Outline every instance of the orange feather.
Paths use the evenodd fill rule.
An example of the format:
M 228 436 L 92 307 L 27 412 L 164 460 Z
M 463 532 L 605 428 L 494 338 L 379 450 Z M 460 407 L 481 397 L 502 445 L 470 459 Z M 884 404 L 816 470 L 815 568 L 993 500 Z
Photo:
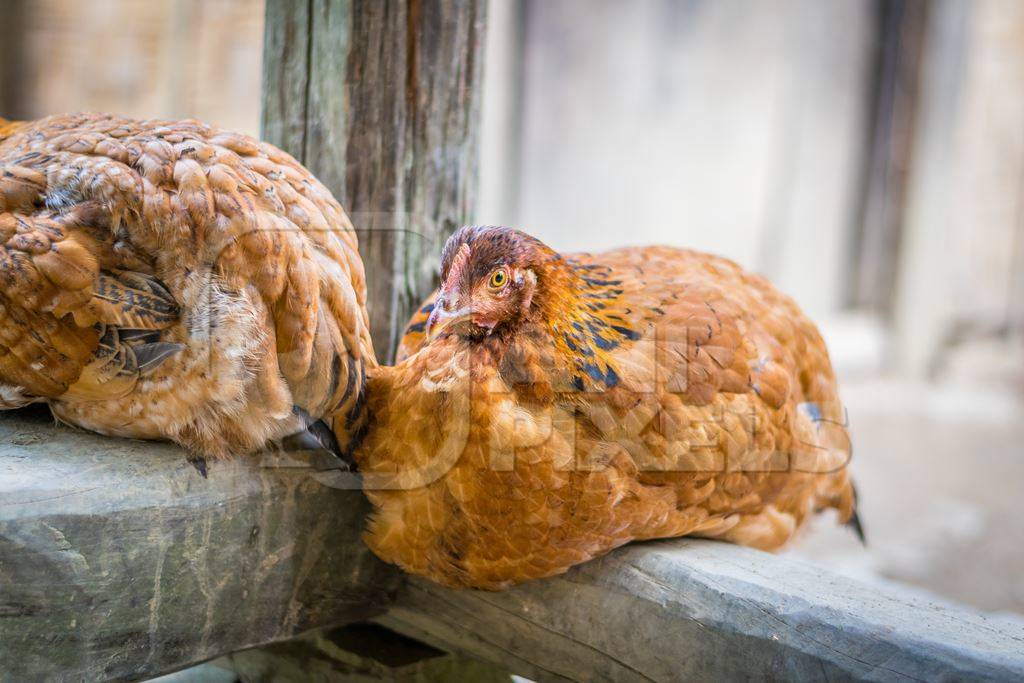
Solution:
M 366 538 L 383 559 L 448 585 L 496 589 L 553 574 L 633 540 L 696 534 L 769 549 L 783 545 L 814 510 L 835 506 L 844 521 L 854 515 L 854 497 L 846 466 L 850 453 L 833 373 L 821 335 L 795 304 L 764 280 L 727 260 L 688 250 L 658 247 L 562 256 L 524 234 L 505 229 L 473 228 L 457 232 L 445 250 L 446 256 L 469 244 L 472 252 L 454 284 L 451 275 L 414 317 L 394 368 L 380 368 L 369 380 L 370 430 L 357 456 L 375 512 Z M 466 307 L 505 317 L 494 328 L 465 326 L 427 341 L 435 306 Z M 488 274 L 497 267 L 536 279 L 536 292 L 486 290 Z

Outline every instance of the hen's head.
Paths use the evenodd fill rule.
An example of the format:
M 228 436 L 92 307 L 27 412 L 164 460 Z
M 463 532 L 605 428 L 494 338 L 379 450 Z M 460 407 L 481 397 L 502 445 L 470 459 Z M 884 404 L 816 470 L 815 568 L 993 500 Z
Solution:
M 476 226 L 459 229 L 446 243 L 442 254 L 441 277 L 442 283 L 427 325 L 427 339 L 433 339 L 444 333 L 456 334 L 470 340 L 481 339 L 495 333 L 512 333 L 522 322 L 536 316 L 549 276 L 561 261 L 561 257 L 541 242 L 519 231 L 503 227 Z

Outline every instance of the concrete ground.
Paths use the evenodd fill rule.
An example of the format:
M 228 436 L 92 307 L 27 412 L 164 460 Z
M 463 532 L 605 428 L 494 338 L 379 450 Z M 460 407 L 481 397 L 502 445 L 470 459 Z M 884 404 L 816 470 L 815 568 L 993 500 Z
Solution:
M 1024 410 L 1019 389 L 1005 384 L 949 381 L 938 385 L 877 378 L 842 381 L 842 394 L 849 412 L 854 453 L 852 468 L 859 491 L 868 544 L 864 549 L 847 529 L 835 525 L 833 519 L 819 518 L 788 552 L 860 579 L 894 579 L 987 611 L 1024 613 Z

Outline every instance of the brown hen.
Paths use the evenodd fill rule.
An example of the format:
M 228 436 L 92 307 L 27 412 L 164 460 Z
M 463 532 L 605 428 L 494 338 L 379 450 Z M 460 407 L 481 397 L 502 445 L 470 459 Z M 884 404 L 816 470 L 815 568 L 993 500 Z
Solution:
M 499 589 L 521 581 L 553 575 L 632 540 L 697 534 L 771 550 L 786 542 L 813 511 L 833 506 L 842 520 L 855 520 L 853 491 L 846 467 L 850 451 L 830 359 L 819 333 L 795 304 L 763 279 L 720 257 L 666 247 L 623 249 L 600 254 L 561 255 L 529 236 L 507 228 L 473 227 L 456 232 L 444 249 L 441 287 L 412 320 L 400 350 L 398 366 L 376 370 L 369 383 L 370 430 L 356 455 L 375 511 L 366 538 L 379 557 L 447 585 Z
M 107 115 L 78 114 L 22 123 L 0 122 L 0 409 L 46 400 L 59 420 L 100 433 L 128 437 L 173 439 L 203 456 L 247 452 L 306 428 L 331 435 L 316 419 L 335 415 L 342 450 L 361 427 L 365 369 L 376 365 L 368 330 L 363 269 L 351 223 L 328 191 L 290 156 L 268 144 L 194 122 L 135 121 Z

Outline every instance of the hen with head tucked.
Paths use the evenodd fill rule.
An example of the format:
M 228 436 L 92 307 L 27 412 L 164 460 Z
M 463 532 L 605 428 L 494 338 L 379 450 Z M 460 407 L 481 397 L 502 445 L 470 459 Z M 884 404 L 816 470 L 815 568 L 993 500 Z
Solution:
M 366 369 L 376 365 L 369 334 L 363 267 L 352 226 L 331 193 L 289 155 L 268 144 L 192 121 L 138 121 L 102 114 L 76 114 L 26 122 L 0 122 L 0 410 L 45 401 L 59 420 L 104 434 L 147 439 L 171 439 L 189 448 L 193 457 L 251 452 L 275 441 L 344 450 L 356 441 L 363 425 L 362 397 Z M 339 444 L 321 419 L 334 420 Z
M 835 507 L 841 520 L 856 524 L 854 491 L 847 470 L 850 448 L 833 372 L 821 335 L 795 304 L 765 280 L 720 257 L 669 247 L 627 248 L 599 254 L 561 254 L 522 232 L 500 227 L 468 227 L 454 234 L 443 249 L 441 286 L 410 321 L 394 367 L 375 370 L 368 386 L 369 430 L 356 455 L 374 511 L 366 538 L 379 557 L 447 585 L 498 589 L 529 579 L 553 575 L 632 540 L 697 534 L 770 550 L 784 544 L 814 511 Z

